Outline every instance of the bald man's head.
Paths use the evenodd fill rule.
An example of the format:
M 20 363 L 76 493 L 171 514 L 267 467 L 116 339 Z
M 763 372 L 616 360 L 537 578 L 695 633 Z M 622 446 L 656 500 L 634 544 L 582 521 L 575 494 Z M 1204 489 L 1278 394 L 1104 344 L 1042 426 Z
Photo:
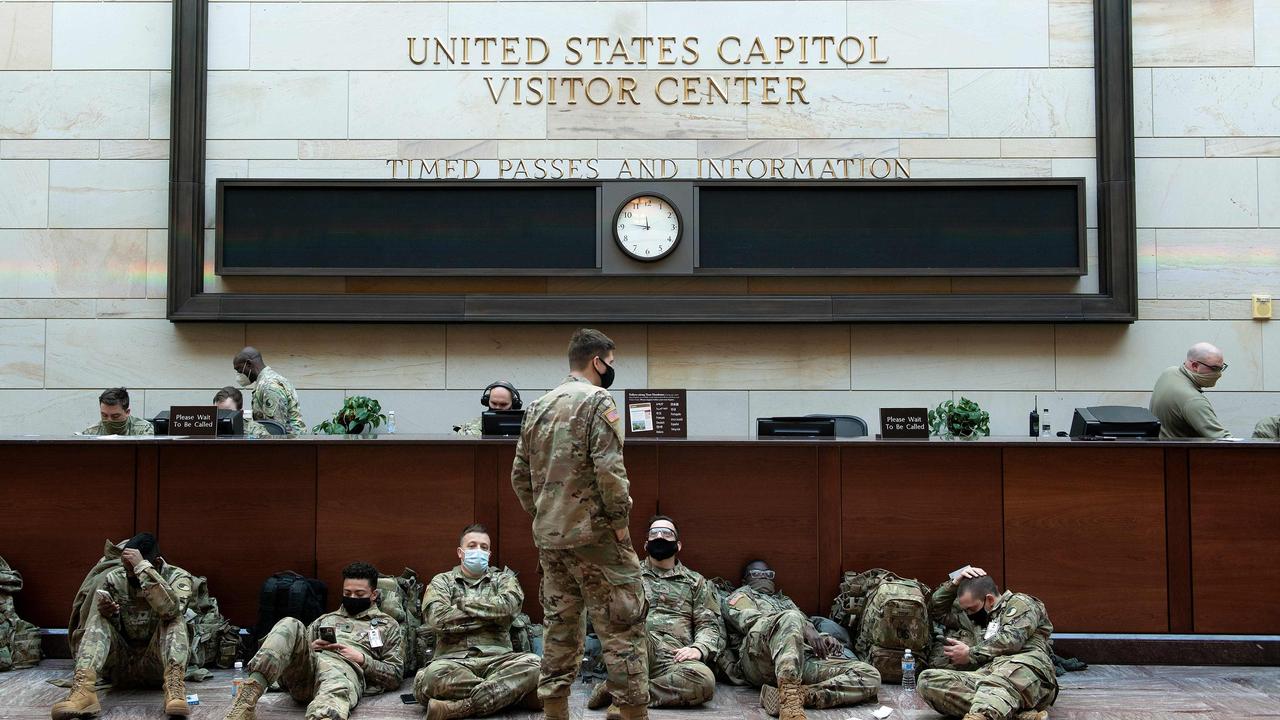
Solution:
M 1200 342 L 1192 346 L 1187 353 L 1187 360 L 1209 365 L 1218 366 L 1222 364 L 1223 354 L 1221 350 L 1216 346 L 1207 342 Z
M 233 368 L 237 374 L 245 374 L 251 381 L 255 381 L 258 375 L 265 365 L 260 352 L 255 347 L 247 346 L 237 353 L 233 359 Z
M 1214 345 L 1206 342 L 1200 342 L 1192 346 L 1188 351 L 1184 366 L 1189 371 L 1200 378 L 1196 383 L 1202 387 L 1212 387 L 1227 366 L 1224 360 L 1222 351 Z

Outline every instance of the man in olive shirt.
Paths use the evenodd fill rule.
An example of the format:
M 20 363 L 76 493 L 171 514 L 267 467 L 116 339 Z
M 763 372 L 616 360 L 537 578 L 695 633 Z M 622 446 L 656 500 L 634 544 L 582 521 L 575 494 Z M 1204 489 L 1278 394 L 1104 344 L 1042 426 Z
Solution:
M 500 570 L 489 565 L 491 539 L 484 525 L 472 524 L 463 530 L 458 548 L 459 566 L 433 577 L 422 603 L 424 623 L 437 636 L 433 661 L 416 675 L 413 691 L 416 698 L 426 709 L 426 720 L 448 720 L 491 715 L 518 702 L 526 709 L 539 709 L 536 699 L 540 659 L 536 654 L 513 652 L 510 630 L 516 615 L 521 612 L 524 596 L 515 572 L 505 568 Z
M 225 720 L 254 720 L 256 703 L 267 687 L 277 680 L 298 703 L 307 703 L 305 720 L 345 720 L 363 695 L 398 690 L 403 679 L 404 657 L 401 629 L 397 622 L 378 608 L 378 571 L 368 563 L 354 562 L 344 568 L 341 605 L 337 611 L 323 615 L 306 627 L 296 618 L 285 618 L 276 623 L 263 640 L 259 649 L 247 665 L 250 674 L 239 690 Z
M 724 648 L 724 630 L 718 593 L 704 577 L 678 561 L 677 554 L 683 548 L 675 521 L 663 514 L 651 518 L 646 545 L 647 558 L 643 564 L 643 579 L 649 607 L 646 623 L 649 645 L 650 707 L 692 707 L 708 702 L 714 694 L 716 679 L 709 665 L 714 655 Z M 596 709 L 609 705 L 611 699 L 606 684 L 600 683 L 594 688 L 587 708 Z M 611 707 L 608 718 L 616 717 L 616 707 Z
M 1006 591 L 1001 595 L 995 581 L 980 568 L 966 567 L 956 574 L 957 579 L 944 581 L 929 598 L 930 619 L 948 629 L 972 628 L 978 640 L 971 644 L 952 638 L 946 638 L 944 652 L 952 669 L 928 669 L 918 678 L 918 694 L 937 712 L 950 716 L 963 716 L 964 720 L 1043 720 L 1058 691 L 1050 644 L 1053 628 L 1043 604 L 1032 596 Z
M 1256 425 L 1252 437 L 1255 439 L 1264 439 L 1275 440 L 1280 439 L 1280 415 L 1274 415 L 1260 420 Z
M 1214 386 L 1227 367 L 1221 350 L 1212 344 L 1201 342 L 1191 347 L 1182 366 L 1170 367 L 1161 373 L 1152 392 L 1150 410 L 1161 423 L 1160 438 L 1224 438 L 1232 436 L 1221 424 L 1212 405 L 1202 391 Z
M 622 451 L 623 429 L 619 412 L 607 390 L 614 378 L 614 342 L 598 330 L 581 329 L 572 336 L 568 351 L 571 374 L 559 386 L 537 400 L 526 410 L 511 475 L 512 486 L 523 508 L 533 516 L 533 533 L 542 572 L 540 593 L 544 611 L 544 650 L 539 687 L 547 720 L 569 720 L 568 697 L 581 661 L 586 611 L 601 642 L 609 690 L 624 720 L 646 719 L 649 696 L 647 664 L 648 652 L 644 620 L 647 608 L 639 558 L 631 544 L 628 528 L 632 503 Z
M 138 436 L 154 435 L 153 424 L 142 418 L 131 415 L 129 393 L 124 387 L 108 388 L 99 396 L 100 410 L 100 422 L 85 429 L 81 434 L 86 435 L 103 436 L 107 435 Z

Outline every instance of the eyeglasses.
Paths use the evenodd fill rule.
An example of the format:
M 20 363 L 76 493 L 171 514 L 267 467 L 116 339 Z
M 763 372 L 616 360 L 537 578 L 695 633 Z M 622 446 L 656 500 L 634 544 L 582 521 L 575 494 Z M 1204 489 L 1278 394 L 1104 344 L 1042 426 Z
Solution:
M 654 528 L 649 531 L 648 535 L 648 539 L 658 539 L 677 540 L 677 533 L 673 530 L 665 528 Z
M 749 579 L 758 579 L 773 580 L 775 577 L 775 572 L 772 570 L 764 570 L 754 569 L 747 571 L 746 576 Z
M 1228 367 L 1228 363 L 1223 363 L 1219 366 L 1210 365 L 1202 362 L 1196 361 L 1197 363 L 1210 370 L 1214 372 L 1224 372 Z

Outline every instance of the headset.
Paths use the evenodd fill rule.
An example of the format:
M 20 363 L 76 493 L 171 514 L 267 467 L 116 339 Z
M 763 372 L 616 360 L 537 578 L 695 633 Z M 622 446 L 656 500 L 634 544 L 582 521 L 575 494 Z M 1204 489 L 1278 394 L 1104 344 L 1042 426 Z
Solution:
M 503 381 L 498 381 L 491 384 L 484 389 L 481 399 L 481 403 L 483 407 L 488 408 L 492 389 L 500 387 L 507 389 L 512 395 L 512 405 L 510 409 L 514 410 L 518 410 L 522 409 L 522 401 L 518 390 L 510 383 Z

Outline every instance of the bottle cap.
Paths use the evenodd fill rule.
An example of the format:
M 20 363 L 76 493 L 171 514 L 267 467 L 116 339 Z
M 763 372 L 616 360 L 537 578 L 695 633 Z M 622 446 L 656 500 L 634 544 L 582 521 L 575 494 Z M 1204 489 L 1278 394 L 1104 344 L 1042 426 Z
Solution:
M 243 662 L 241 661 L 236 661 L 234 665 L 234 669 L 243 669 Z

